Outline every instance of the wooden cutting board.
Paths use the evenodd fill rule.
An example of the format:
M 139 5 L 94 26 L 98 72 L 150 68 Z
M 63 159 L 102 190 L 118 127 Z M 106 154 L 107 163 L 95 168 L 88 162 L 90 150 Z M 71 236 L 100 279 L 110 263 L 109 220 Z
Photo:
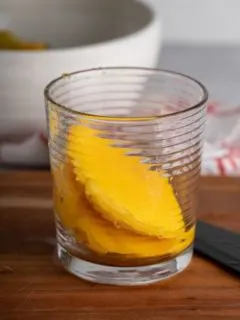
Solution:
M 146 287 L 135 287 L 127 288 L 93 284 L 82 281 L 67 273 L 58 265 L 54 251 L 54 227 L 52 209 L 50 173 L 43 171 L 27 171 L 17 172 L 1 171 L 0 176 L 0 320 L 79 320 L 163 320 L 236 319 L 240 320 L 240 283 L 239 278 L 223 270 L 211 262 L 195 256 L 191 265 L 185 272 L 164 282 Z M 199 217 L 207 221 L 240 232 L 240 179 L 228 178 L 210 178 L 201 179 Z

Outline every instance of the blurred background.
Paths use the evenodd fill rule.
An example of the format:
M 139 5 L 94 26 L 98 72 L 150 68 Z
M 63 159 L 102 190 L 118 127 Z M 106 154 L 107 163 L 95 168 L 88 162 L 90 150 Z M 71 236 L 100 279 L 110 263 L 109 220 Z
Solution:
M 185 73 L 198 79 L 208 88 L 210 95 L 208 110 L 207 142 L 204 151 L 203 174 L 240 175 L 240 169 L 240 54 L 240 1 L 235 0 L 74 0 L 0 0 L 0 148 L 0 167 L 27 167 L 40 168 L 48 166 L 47 137 L 43 93 L 44 86 L 51 80 L 63 73 L 93 67 L 115 65 L 157 67 Z
M 159 62 L 161 66 L 192 74 L 204 83 L 209 89 L 212 99 L 221 101 L 227 104 L 239 104 L 240 60 L 240 21 L 239 17 L 240 9 L 240 1 L 234 0 L 148 0 L 160 14 L 162 22 L 163 34 L 163 53 Z
M 147 0 L 147 2 L 151 3 L 160 14 L 164 28 L 164 40 L 166 43 L 203 44 L 239 44 L 240 38 L 239 30 L 240 24 L 239 18 L 240 4 L 239 0 L 158 0 Z

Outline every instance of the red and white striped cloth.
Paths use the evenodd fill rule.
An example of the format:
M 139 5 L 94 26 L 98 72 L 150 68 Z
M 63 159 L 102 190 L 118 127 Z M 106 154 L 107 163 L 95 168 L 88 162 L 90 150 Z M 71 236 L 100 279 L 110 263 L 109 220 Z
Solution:
M 208 107 L 208 122 L 207 127 L 206 142 L 204 146 L 203 156 L 202 173 L 203 174 L 213 175 L 240 176 L 240 106 L 236 107 L 227 107 L 218 103 L 211 103 Z

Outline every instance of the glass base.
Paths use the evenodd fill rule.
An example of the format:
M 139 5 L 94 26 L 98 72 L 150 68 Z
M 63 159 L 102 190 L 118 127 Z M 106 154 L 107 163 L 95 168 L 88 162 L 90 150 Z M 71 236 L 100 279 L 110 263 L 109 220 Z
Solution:
M 171 277 L 184 270 L 189 264 L 191 260 L 193 252 L 193 245 L 176 257 L 154 265 L 131 267 L 116 267 L 97 264 L 86 261 L 74 256 L 58 243 L 57 248 L 58 257 L 65 269 L 78 277 L 91 282 L 98 283 L 126 286 L 143 285 L 154 283 Z

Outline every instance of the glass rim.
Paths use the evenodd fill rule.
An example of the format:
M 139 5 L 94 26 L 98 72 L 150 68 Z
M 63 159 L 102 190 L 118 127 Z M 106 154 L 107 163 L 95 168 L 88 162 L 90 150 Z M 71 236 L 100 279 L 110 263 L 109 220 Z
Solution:
M 128 66 L 126 67 L 122 66 L 116 67 L 112 66 L 110 67 L 100 67 L 84 69 L 68 73 L 65 73 L 49 82 L 46 86 L 44 90 L 44 94 L 46 101 L 51 103 L 59 108 L 60 110 L 71 113 L 78 116 L 101 119 L 104 120 L 135 121 L 153 120 L 157 119 L 166 118 L 183 114 L 193 110 L 197 109 L 203 105 L 207 102 L 209 96 L 208 91 L 204 85 L 193 77 L 180 72 L 164 69 L 159 68 L 137 67 L 132 67 Z M 50 90 L 54 84 L 63 79 L 69 77 L 80 74 L 97 71 L 106 71 L 108 70 L 126 70 L 145 71 L 149 71 L 153 72 L 157 74 L 164 74 L 172 76 L 177 76 L 183 79 L 189 80 L 198 85 L 202 92 L 201 96 L 200 101 L 182 110 L 176 111 L 168 114 L 148 116 L 130 116 L 126 117 L 120 116 L 98 115 L 93 113 L 78 111 L 72 109 L 63 104 L 56 102 L 50 93 Z M 48 103 L 47 108 L 48 110 Z

